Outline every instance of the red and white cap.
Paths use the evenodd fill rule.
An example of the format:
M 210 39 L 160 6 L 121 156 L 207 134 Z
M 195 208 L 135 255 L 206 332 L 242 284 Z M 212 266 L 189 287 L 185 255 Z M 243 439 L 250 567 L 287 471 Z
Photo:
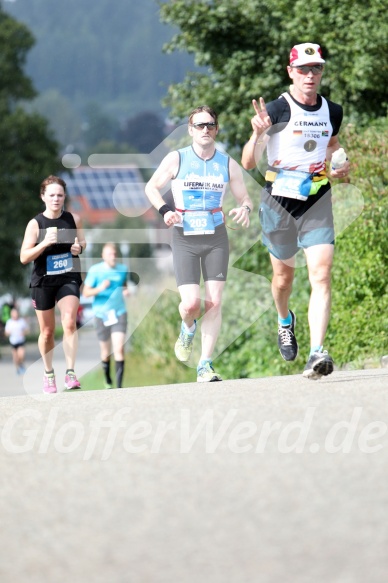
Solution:
M 321 48 L 318 44 L 308 43 L 302 43 L 304 44 L 295 45 L 292 49 L 290 53 L 290 65 L 298 66 L 315 63 L 325 63 L 325 61 L 322 57 L 322 52 Z

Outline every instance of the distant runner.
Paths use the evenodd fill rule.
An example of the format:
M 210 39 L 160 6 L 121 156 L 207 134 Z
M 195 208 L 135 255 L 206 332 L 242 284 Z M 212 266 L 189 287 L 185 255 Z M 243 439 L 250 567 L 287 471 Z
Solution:
M 130 293 L 127 286 L 128 276 L 128 269 L 126 265 L 117 262 L 117 251 L 115 243 L 109 242 L 103 245 L 102 256 L 103 261 L 92 266 L 89 270 L 85 280 L 82 292 L 84 296 L 93 298 L 92 308 L 95 316 L 95 326 L 100 346 L 101 361 L 105 379 L 105 388 L 110 389 L 114 387 L 110 371 L 110 358 L 113 351 L 115 363 L 116 383 L 117 389 L 122 387 L 125 363 L 124 349 L 127 327 L 127 311 L 125 298 Z
M 20 316 L 17 308 L 11 308 L 10 317 L 7 321 L 5 327 L 5 334 L 9 339 L 12 350 L 13 361 L 15 365 L 17 374 L 19 375 L 25 372 L 24 360 L 25 356 L 25 347 L 26 335 L 29 329 L 26 320 Z

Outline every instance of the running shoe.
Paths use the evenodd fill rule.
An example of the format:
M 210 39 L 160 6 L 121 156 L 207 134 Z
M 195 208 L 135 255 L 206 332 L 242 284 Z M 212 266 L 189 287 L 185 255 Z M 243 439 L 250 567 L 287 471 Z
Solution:
M 296 322 L 296 317 L 294 313 L 290 310 L 292 321 L 290 325 L 284 326 L 278 325 L 278 345 L 280 353 L 282 357 L 285 361 L 292 361 L 296 359 L 298 352 L 298 346 L 294 331 Z
M 193 341 L 196 330 L 196 321 L 194 321 L 195 327 L 194 332 L 190 333 L 186 331 L 183 321 L 182 323 L 180 333 L 175 345 L 175 354 L 178 360 L 182 362 L 187 362 L 190 358 L 193 346 Z
M 43 381 L 43 392 L 46 393 L 56 393 L 57 391 L 55 377 L 54 373 L 50 373 L 48 374 L 44 374 Z
M 214 369 L 211 361 L 207 361 L 199 364 L 197 368 L 197 382 L 209 382 L 222 381 L 221 375 L 217 374 Z
M 112 389 L 113 387 L 113 385 L 109 383 L 106 382 L 104 388 L 107 389 Z
M 318 351 L 311 354 L 303 372 L 303 376 L 312 380 L 316 380 L 322 377 L 322 376 L 326 376 L 332 373 L 334 369 L 334 364 L 333 360 L 330 356 L 326 350 L 324 351 Z
M 76 376 L 74 372 L 75 371 L 70 371 L 66 374 L 65 379 L 65 389 L 71 390 L 74 389 L 80 389 L 81 385 Z

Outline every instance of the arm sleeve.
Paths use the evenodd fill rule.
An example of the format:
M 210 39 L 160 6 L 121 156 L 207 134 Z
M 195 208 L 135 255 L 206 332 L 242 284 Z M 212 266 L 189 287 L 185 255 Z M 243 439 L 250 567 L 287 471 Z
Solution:
M 335 103 L 328 100 L 328 104 L 330 119 L 331 124 L 333 128 L 333 137 L 339 133 L 340 127 L 342 123 L 343 117 L 343 109 L 340 105 Z
M 271 120 L 272 124 L 272 128 L 269 128 L 268 135 L 272 135 L 281 131 L 282 131 L 289 121 L 291 113 L 289 104 L 284 97 L 280 96 L 279 98 L 267 104 L 267 111 Z

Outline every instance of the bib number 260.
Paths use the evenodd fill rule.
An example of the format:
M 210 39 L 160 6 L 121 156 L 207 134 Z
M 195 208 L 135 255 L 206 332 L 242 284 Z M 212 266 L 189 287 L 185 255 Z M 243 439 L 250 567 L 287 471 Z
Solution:
M 47 275 L 55 275 L 65 273 L 72 270 L 73 266 L 72 256 L 70 252 L 58 255 L 51 255 L 47 256 Z
M 66 259 L 62 259 L 64 260 L 56 260 L 53 262 L 55 270 L 63 268 L 66 268 L 68 264 L 68 260 Z

